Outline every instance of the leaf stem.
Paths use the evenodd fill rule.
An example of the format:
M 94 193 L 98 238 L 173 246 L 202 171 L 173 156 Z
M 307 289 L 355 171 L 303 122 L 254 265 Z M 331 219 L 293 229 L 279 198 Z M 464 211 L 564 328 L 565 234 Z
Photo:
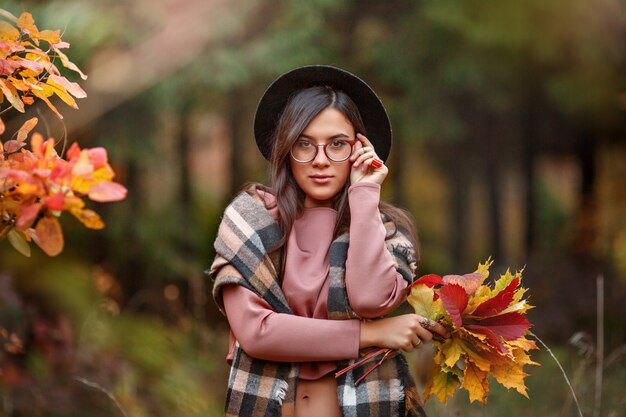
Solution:
M 561 364 L 548 346 L 534 333 L 530 332 L 530 335 L 536 339 L 548 352 L 556 362 L 569 388 L 574 400 L 579 413 L 580 417 L 584 417 L 581 408 L 574 390 Z

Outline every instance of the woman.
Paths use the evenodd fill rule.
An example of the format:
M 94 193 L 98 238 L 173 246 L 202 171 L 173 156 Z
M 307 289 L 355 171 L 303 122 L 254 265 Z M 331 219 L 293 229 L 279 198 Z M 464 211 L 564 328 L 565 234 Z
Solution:
M 384 164 L 391 146 L 391 131 L 386 111 L 373 90 L 355 75 L 332 66 L 307 66 L 283 74 L 265 91 L 255 114 L 255 137 L 262 154 L 271 162 L 271 187 L 252 183 L 226 208 L 215 244 L 217 255 L 209 273 L 215 279 L 214 297 L 231 325 L 231 348 L 227 358 L 232 363 L 226 409 L 227 415 L 256 416 L 291 416 L 424 415 L 404 358 L 400 353 L 388 358 L 358 386 L 355 382 L 365 371 L 360 366 L 336 379 L 334 373 L 359 357 L 359 350 L 380 347 L 410 351 L 432 338 L 434 332 L 446 337 L 448 332 L 440 325 L 412 313 L 382 319 L 406 299 L 406 289 L 415 276 L 417 243 L 413 223 L 403 211 L 379 201 L 381 185 L 389 170 Z

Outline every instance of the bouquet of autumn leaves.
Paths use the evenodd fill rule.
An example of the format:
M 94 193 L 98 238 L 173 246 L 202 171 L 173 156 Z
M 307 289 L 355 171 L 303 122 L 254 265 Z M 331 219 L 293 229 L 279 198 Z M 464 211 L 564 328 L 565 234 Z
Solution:
M 524 315 L 531 307 L 523 298 L 526 290 L 520 286 L 522 270 L 512 274 L 508 271 L 497 279 L 492 286 L 485 284 L 492 262 L 489 258 L 485 263 L 479 264 L 476 272 L 471 274 L 439 276 L 434 274 L 423 276 L 411 285 L 408 301 L 417 314 L 440 323 L 450 331 L 452 337 L 444 340 L 434 339 L 435 351 L 433 373 L 425 388 L 425 400 L 434 394 L 443 404 L 460 387 L 468 390 L 470 401 L 486 402 L 490 384 L 490 375 L 503 386 L 516 389 L 522 395 L 527 396 L 524 379 L 527 375 L 523 369 L 525 365 L 539 365 L 531 360 L 528 351 L 537 348 L 535 342 L 524 337 L 529 334 L 530 323 Z

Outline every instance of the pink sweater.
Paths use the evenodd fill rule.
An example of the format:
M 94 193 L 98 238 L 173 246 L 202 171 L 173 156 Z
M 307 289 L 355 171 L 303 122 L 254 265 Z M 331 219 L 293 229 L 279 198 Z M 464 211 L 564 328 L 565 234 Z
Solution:
M 329 251 L 337 215 L 333 208 L 306 208 L 294 223 L 287 245 L 282 289 L 295 315 L 275 313 L 264 300 L 242 286 L 236 285 L 226 286 L 223 292 L 224 305 L 232 332 L 230 349 L 227 359 L 232 360 L 235 337 L 243 350 L 253 357 L 274 361 L 302 362 L 300 369 L 300 379 L 317 379 L 336 369 L 336 360 L 358 358 L 360 330 L 360 320 L 329 320 L 327 316 L 327 303 L 329 283 Z M 350 238 L 346 264 L 346 287 L 351 308 L 361 317 L 372 318 L 384 316 L 402 302 L 407 283 L 396 270 L 393 260 L 384 244 L 385 232 L 378 209 L 380 185 L 361 181 L 349 187 L 349 202 L 351 214 Z M 271 202 L 273 195 L 262 194 L 266 201 Z M 269 211 L 276 219 L 277 209 Z

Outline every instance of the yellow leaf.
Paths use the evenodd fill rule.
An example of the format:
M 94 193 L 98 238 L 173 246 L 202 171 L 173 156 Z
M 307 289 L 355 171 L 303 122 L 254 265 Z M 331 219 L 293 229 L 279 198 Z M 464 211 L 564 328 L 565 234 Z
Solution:
M 39 98 L 46 103 L 51 110 L 61 119 L 63 119 L 63 117 L 56 108 L 49 100 L 45 94 L 44 94 L 40 91 L 36 90 L 32 90 L 32 94 Z
M 424 396 L 426 401 L 430 396 L 435 395 L 442 404 L 446 404 L 448 398 L 453 396 L 459 384 L 458 379 L 452 374 L 444 371 L 439 367 L 435 365 L 433 376 L 428 382 L 425 388 Z
M 56 217 L 46 216 L 39 220 L 35 229 L 34 239 L 36 244 L 49 256 L 56 256 L 63 250 L 64 244 L 64 240 L 61 227 Z
M 24 103 L 20 100 L 18 92 L 15 88 L 11 83 L 0 78 L 0 88 L 2 92 L 7 98 L 8 100 L 15 109 L 23 113 L 24 113 Z
M 77 109 L 78 107 L 76 104 L 75 99 L 66 91 L 65 87 L 57 83 L 51 78 L 49 77 L 46 82 L 53 90 L 56 95 L 60 98 L 67 104 L 72 107 Z
M 474 272 L 480 273 L 483 277 L 483 279 L 486 279 L 489 275 L 489 269 L 492 264 L 493 264 L 493 261 L 490 256 L 484 263 L 479 263 L 479 264 L 476 271 Z
M 7 22 L 0 20 L 0 41 L 9 42 L 17 42 L 20 36 L 20 31 L 12 25 Z
M 407 298 L 407 300 L 414 310 L 416 314 L 434 320 L 438 320 L 443 316 L 444 312 L 443 305 L 440 298 L 433 302 L 434 290 L 425 285 L 420 285 L 412 286 L 410 293 Z
M 87 209 L 71 209 L 70 212 L 73 215 L 83 224 L 84 224 L 87 228 L 97 230 L 105 228 L 105 224 L 97 213 L 91 210 Z
M 7 237 L 12 246 L 19 252 L 26 257 L 30 257 L 31 253 L 30 247 L 26 239 L 22 233 L 18 231 L 13 227 L 9 232 Z
M 471 402 L 476 401 L 486 404 L 488 391 L 490 386 L 490 382 L 488 378 L 488 372 L 481 370 L 471 362 L 467 362 L 462 383 L 462 387 L 468 391 L 470 400 Z
M 460 338 L 454 336 L 444 341 L 441 346 L 441 351 L 445 358 L 444 362 L 446 366 L 450 367 L 450 368 L 454 366 L 460 358 L 462 353 L 464 352 L 462 343 Z
M 115 175 L 114 171 L 113 170 L 110 165 L 107 164 L 94 171 L 93 174 L 94 179 L 98 181 L 109 181 L 113 179 Z

